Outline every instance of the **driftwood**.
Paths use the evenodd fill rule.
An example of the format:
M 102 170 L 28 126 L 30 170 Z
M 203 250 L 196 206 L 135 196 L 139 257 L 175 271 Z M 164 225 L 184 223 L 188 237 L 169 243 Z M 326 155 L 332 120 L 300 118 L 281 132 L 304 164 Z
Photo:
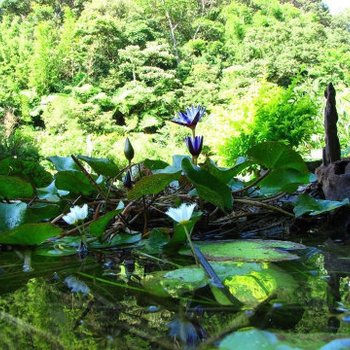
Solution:
M 326 144 L 323 150 L 323 164 L 319 167 L 315 171 L 322 188 L 325 198 L 331 200 L 341 200 L 345 198 L 350 198 L 350 159 L 341 159 L 340 146 L 339 139 L 337 133 L 337 127 L 338 115 L 336 107 L 336 102 L 335 98 L 336 94 L 335 90 L 332 84 L 330 83 L 325 91 L 326 104 L 324 114 L 325 140 Z

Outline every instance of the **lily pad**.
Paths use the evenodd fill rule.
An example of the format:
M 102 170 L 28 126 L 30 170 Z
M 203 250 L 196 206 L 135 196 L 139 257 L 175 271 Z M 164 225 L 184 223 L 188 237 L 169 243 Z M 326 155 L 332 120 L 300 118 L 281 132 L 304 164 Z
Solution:
M 74 161 L 72 157 L 68 157 L 52 156 L 53 157 L 48 157 L 48 161 L 49 159 L 54 165 L 57 171 L 80 171 L 79 167 L 78 166 Z
M 109 248 L 119 246 L 132 245 L 138 243 L 141 239 L 141 234 L 129 234 L 125 233 L 123 234 L 118 234 L 115 236 L 110 240 L 103 242 L 96 241 L 92 242 L 87 246 L 92 249 L 96 249 Z
M 24 224 L 17 227 L 12 230 L 4 232 L 0 234 L 0 243 L 4 244 L 19 245 L 38 245 L 49 238 L 59 235 L 63 231 L 58 227 L 49 223 L 40 223 L 38 224 Z
M 18 177 L 0 175 L 0 198 L 10 199 L 25 198 L 31 198 L 34 194 L 34 190 L 31 184 Z
M 176 173 L 172 173 L 168 174 L 164 173 L 151 175 L 150 176 L 146 176 L 140 179 L 135 185 L 132 190 L 128 191 L 128 198 L 132 200 L 138 199 L 145 195 L 157 194 L 165 189 L 171 182 L 179 179 L 180 171 Z
M 200 248 L 205 257 L 209 260 L 216 261 L 275 261 L 294 260 L 300 258 L 296 255 L 290 253 L 286 250 L 291 250 L 306 249 L 304 245 L 288 241 L 268 240 L 236 240 L 232 241 L 228 241 L 211 243 L 203 242 L 195 242 Z M 182 249 L 180 252 L 181 254 L 190 255 L 191 251 Z
M 117 166 L 112 160 L 105 158 L 94 158 L 81 155 L 77 157 L 89 164 L 94 171 L 98 174 L 101 175 L 108 177 L 112 177 L 116 176 L 119 172 L 119 168 Z
M 168 297 L 170 296 L 175 298 L 194 291 L 207 285 L 208 284 L 208 280 L 203 269 L 196 267 L 188 267 L 170 271 L 159 271 L 146 276 L 142 282 L 145 289 L 152 294 L 161 297 Z
M 301 216 L 307 213 L 312 216 L 315 216 L 327 212 L 331 211 L 338 208 L 349 204 L 349 200 L 350 199 L 346 198 L 342 201 L 338 201 L 324 200 L 316 199 L 306 194 L 299 195 L 294 208 L 294 212 L 296 216 Z
M 182 164 L 182 169 L 189 180 L 193 184 L 197 191 L 199 196 L 203 199 L 221 208 L 232 208 L 232 194 L 231 190 L 227 185 L 220 181 L 213 175 L 207 171 L 199 167 L 193 165 L 189 159 L 183 159 Z
M 249 348 L 249 350 L 262 350 L 260 349 L 269 350 L 301 350 L 300 348 L 296 348 L 289 345 L 279 340 L 276 335 L 270 332 L 260 330 L 256 329 L 244 329 L 232 333 L 228 335 L 220 342 L 219 346 L 219 350 L 229 350 L 233 349 L 238 350 L 245 350 Z
M 74 171 L 60 171 L 55 174 L 55 184 L 57 188 L 63 190 L 75 193 L 84 195 L 88 195 L 95 191 L 95 189 L 84 174 L 80 172 Z
M 39 188 L 37 190 L 37 194 L 39 199 L 47 200 L 51 202 L 58 202 L 61 200 L 60 196 L 65 196 L 69 194 L 69 191 L 61 190 L 57 189 L 55 185 L 55 181 L 52 181 L 47 187 Z

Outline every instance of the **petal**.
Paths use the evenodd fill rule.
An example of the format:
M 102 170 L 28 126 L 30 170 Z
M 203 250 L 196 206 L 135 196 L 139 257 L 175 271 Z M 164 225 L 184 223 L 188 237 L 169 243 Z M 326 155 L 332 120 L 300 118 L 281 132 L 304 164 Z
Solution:
M 66 223 L 70 225 L 74 224 L 77 220 L 76 221 L 76 216 L 70 212 L 66 215 L 61 218 L 66 222 Z

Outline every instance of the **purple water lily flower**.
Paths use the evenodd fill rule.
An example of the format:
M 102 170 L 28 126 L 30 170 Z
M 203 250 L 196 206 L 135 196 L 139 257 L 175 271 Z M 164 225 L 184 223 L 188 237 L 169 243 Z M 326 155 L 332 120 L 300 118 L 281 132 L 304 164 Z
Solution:
M 203 136 L 197 136 L 193 137 L 187 137 L 185 138 L 185 142 L 189 151 L 193 157 L 198 157 L 202 150 L 203 142 Z
M 180 125 L 186 126 L 192 129 L 194 129 L 195 128 L 197 124 L 203 116 L 206 110 L 205 108 L 199 105 L 197 107 L 193 106 L 187 108 L 185 112 L 178 112 L 178 118 L 175 118 L 171 121 Z

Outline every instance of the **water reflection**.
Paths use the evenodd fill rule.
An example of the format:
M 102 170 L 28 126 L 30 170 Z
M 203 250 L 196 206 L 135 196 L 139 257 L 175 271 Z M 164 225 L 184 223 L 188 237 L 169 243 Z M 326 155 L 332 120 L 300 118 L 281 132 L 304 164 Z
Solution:
M 201 289 L 190 297 L 175 299 L 153 297 L 144 291 L 139 282 L 146 274 L 161 269 L 173 269 L 156 261 L 134 260 L 132 254 L 124 252 L 90 255 L 82 260 L 75 256 L 57 259 L 32 256 L 30 271 L 23 273 L 23 257 L 13 252 L 1 252 L 0 257 L 0 349 L 10 349 L 174 349 L 197 348 L 202 340 L 214 346 L 227 333 L 249 326 L 271 331 L 288 339 L 290 343 L 303 349 L 316 349 L 334 338 L 348 337 L 350 333 L 349 313 L 350 303 L 349 279 L 350 273 L 350 264 L 345 255 L 329 250 L 325 253 L 315 252 L 300 261 L 279 264 L 279 269 L 286 271 L 299 285 L 288 298 L 277 299 L 275 294 L 256 307 L 240 310 L 230 306 L 224 307 L 215 303 L 209 287 Z

